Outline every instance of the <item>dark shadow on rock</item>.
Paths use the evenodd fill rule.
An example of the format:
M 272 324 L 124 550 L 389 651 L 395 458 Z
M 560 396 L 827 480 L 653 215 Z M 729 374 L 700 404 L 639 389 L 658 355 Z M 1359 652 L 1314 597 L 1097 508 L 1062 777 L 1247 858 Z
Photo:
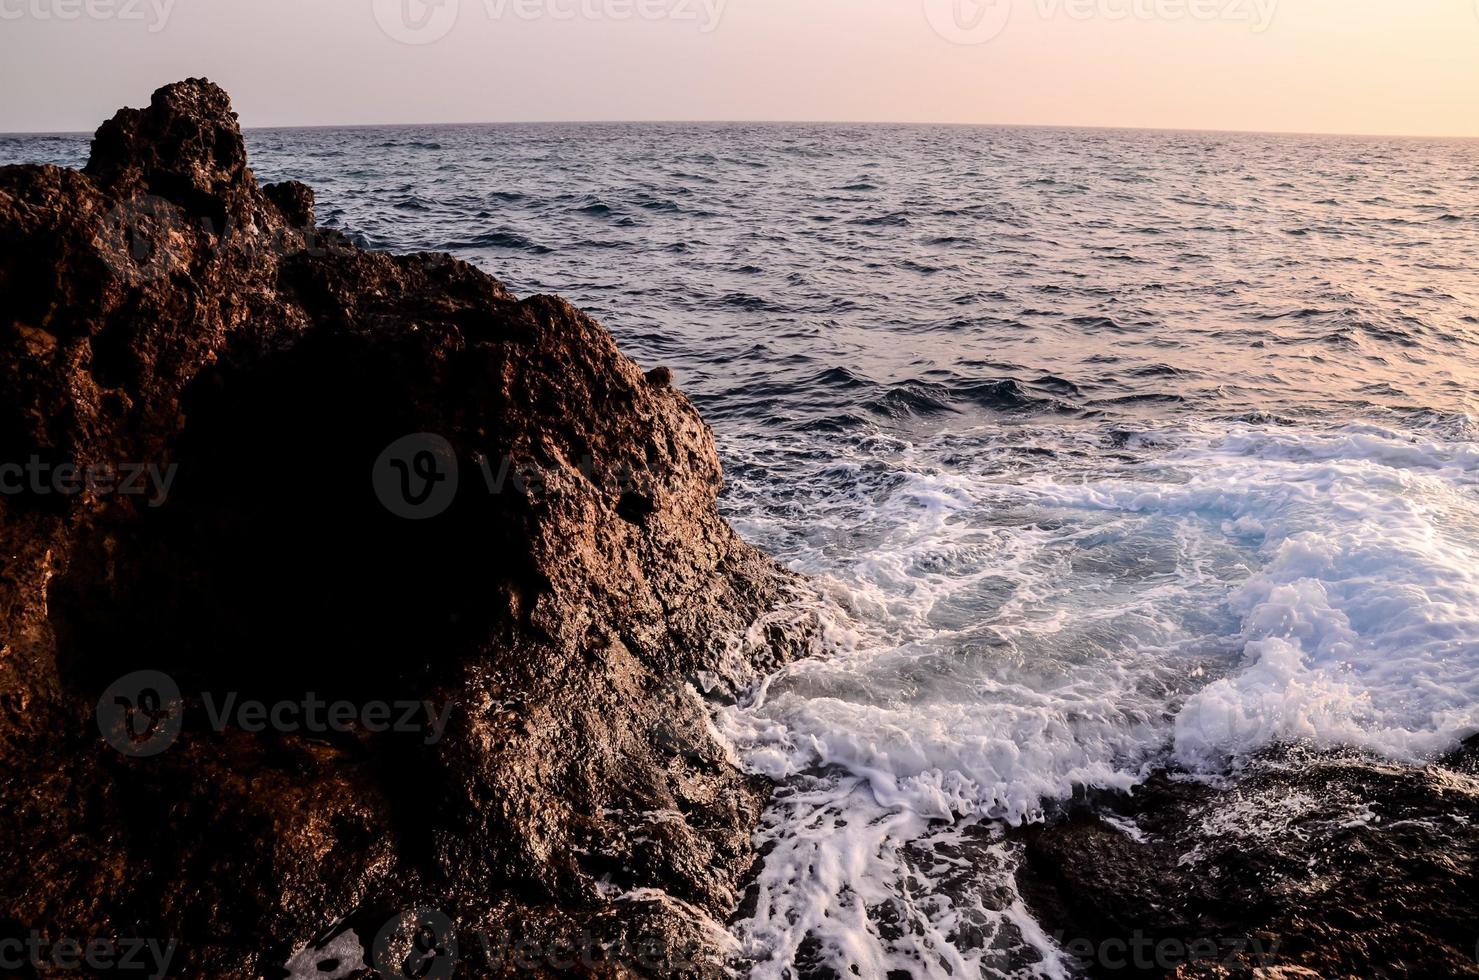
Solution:
M 406 520 L 389 511 L 375 493 L 370 471 L 384 448 L 400 437 L 441 423 L 406 381 L 427 369 L 430 356 L 410 342 L 388 348 L 354 335 L 312 339 L 243 368 L 208 370 L 187 388 L 181 401 L 186 424 L 168 452 L 175 479 L 164 502 L 114 526 L 103 525 L 74 551 L 69 568 L 50 585 L 63 679 L 86 701 L 121 674 L 145 668 L 168 671 L 187 692 L 229 692 L 270 701 L 314 692 L 329 700 L 424 698 L 490 636 L 508 636 L 521 625 L 508 621 L 511 596 L 540 588 L 523 529 L 522 497 L 489 494 L 469 478 L 447 512 L 428 520 Z M 450 385 L 477 384 L 476 379 L 447 379 Z M 462 469 L 471 478 L 475 465 L 463 458 Z

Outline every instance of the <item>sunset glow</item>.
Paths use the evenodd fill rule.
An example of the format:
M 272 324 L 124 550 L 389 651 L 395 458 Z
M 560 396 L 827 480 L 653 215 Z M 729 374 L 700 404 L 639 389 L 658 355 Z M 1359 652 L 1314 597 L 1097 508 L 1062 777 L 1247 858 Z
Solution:
M 944 122 L 1479 136 L 1479 12 L 1473 0 L 932 0 L 419 0 L 259 0 L 250 4 L 169 0 L 0 0 L 0 66 L 9 91 L 29 93 L 0 105 L 0 131 L 78 130 L 110 109 L 118 92 L 147 91 L 165 79 L 207 73 L 237 94 L 246 125 L 459 121 L 732 119 Z

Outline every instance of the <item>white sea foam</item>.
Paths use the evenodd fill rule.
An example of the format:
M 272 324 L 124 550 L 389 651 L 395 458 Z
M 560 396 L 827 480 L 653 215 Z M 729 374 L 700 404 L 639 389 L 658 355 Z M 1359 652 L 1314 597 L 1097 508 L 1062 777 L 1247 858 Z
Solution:
M 1029 438 L 1059 454 L 1051 465 L 1017 466 L 1010 451 L 1026 432 L 987 433 L 953 439 L 951 450 L 877 441 L 856 446 L 798 481 L 808 505 L 780 519 L 738 493 L 745 529 L 823 580 L 842 642 L 826 657 L 794 665 L 715 721 L 750 766 L 793 787 L 773 809 L 758 909 L 738 930 L 761 978 L 809 956 L 868 977 L 902 969 L 916 976 L 1059 975 L 1063 964 L 1014 899 L 1012 854 L 1003 844 L 977 848 L 973 886 L 936 879 L 926 855 L 945 828 L 1030 819 L 1084 786 L 1129 788 L 1166 760 L 1211 773 L 1275 741 L 1354 746 L 1403 760 L 1430 759 L 1479 727 L 1479 445 L 1365 424 L 1330 430 L 1246 426 L 1169 429 L 1129 439 L 1123 453 L 1083 452 L 1100 437 L 1083 431 L 1037 430 Z M 887 923 L 908 920 L 902 939 Z
M 1479 729 L 1479 499 L 1479 459 L 1473 444 L 1451 447 L 1363 434 L 1307 441 L 1298 453 L 1259 451 L 1260 474 L 1247 474 L 1281 486 L 1285 495 L 1276 513 L 1253 517 L 1264 524 L 1263 567 L 1229 597 L 1243 621 L 1244 656 L 1240 671 L 1199 691 L 1177 718 L 1176 754 L 1185 764 L 1211 766 L 1274 741 L 1306 740 L 1321 746 L 1351 745 L 1408 761 L 1436 756 Z

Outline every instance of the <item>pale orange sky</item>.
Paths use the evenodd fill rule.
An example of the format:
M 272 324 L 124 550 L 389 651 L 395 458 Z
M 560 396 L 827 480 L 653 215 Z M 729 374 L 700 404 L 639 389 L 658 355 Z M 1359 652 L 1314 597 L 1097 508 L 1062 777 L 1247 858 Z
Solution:
M 439 0 L 430 8 L 420 0 L 0 0 L 0 131 L 89 130 L 121 104 L 142 104 L 155 86 L 188 75 L 206 74 L 229 88 L 247 126 L 341 123 L 639 119 L 856 120 L 1113 126 L 1479 136 L 1479 0 L 984 0 L 754 0 Z

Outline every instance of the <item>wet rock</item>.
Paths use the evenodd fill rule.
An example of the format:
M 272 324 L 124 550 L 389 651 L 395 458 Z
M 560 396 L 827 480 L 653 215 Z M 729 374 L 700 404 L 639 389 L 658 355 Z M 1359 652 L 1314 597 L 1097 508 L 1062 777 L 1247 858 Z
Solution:
M 1407 767 L 1362 757 L 1291 750 L 1268 754 L 1223 787 L 1171 773 L 1159 774 L 1133 794 L 1091 800 L 1049 826 L 1026 830 L 1026 857 L 1018 882 L 1034 913 L 1087 975 L 1319 977 L 1400 977 L 1479 976 L 1479 834 L 1479 779 L 1475 779 L 1471 747 L 1431 767 Z
M 596 322 L 557 297 L 516 298 L 488 275 L 449 256 L 375 254 L 313 224 L 313 193 L 299 183 L 258 186 L 225 92 L 201 79 L 161 88 L 147 109 L 125 109 L 99 130 L 85 171 L 29 166 L 0 168 L 0 462 L 22 467 L 0 496 L 0 752 L 0 917 L 9 929 L 75 938 L 152 937 L 178 940 L 173 974 L 221 977 L 279 976 L 332 946 L 336 975 L 367 975 L 379 937 L 419 906 L 444 914 L 468 975 L 717 976 L 722 932 L 769 787 L 738 772 L 708 734 L 704 702 L 685 678 L 702 671 L 731 676 L 784 662 L 810 642 L 804 617 L 745 643 L 746 627 L 796 594 L 798 581 L 736 536 L 715 510 L 721 472 L 711 433 L 685 396 L 653 386 Z M 178 698 L 122 683 L 137 670 L 165 674 Z M 343 724 L 306 723 L 312 701 L 348 707 Z M 496 936 L 527 939 L 521 960 L 486 955 Z M 244 702 L 299 706 L 277 721 L 254 721 Z M 98 700 L 118 716 L 99 727 Z
M 287 181 L 262 186 L 263 193 L 280 211 L 288 227 L 296 229 L 312 227 L 314 223 L 314 196 L 311 188 L 297 181 Z

